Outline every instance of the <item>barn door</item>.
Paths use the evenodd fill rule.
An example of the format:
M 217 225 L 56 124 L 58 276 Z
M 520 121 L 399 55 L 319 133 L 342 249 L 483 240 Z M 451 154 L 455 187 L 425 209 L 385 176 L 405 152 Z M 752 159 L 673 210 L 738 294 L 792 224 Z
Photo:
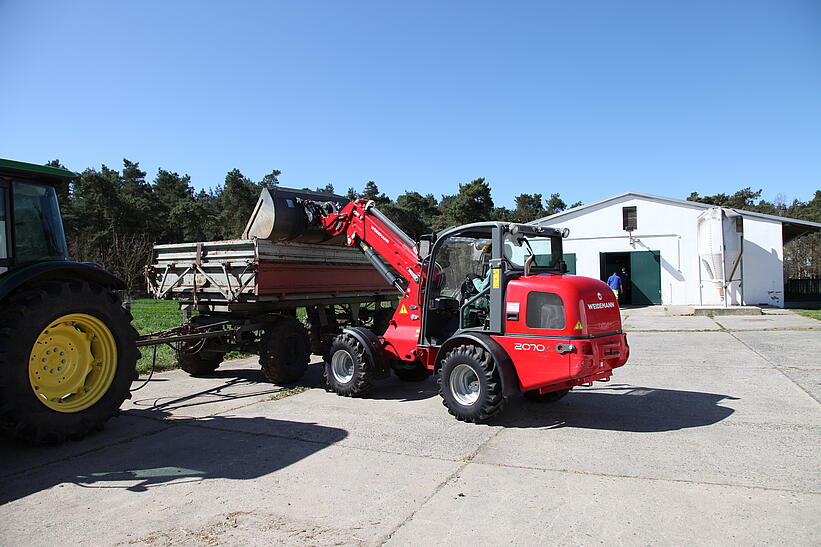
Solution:
M 636 251 L 630 253 L 630 276 L 632 284 L 632 304 L 639 305 L 661 304 L 660 251 Z

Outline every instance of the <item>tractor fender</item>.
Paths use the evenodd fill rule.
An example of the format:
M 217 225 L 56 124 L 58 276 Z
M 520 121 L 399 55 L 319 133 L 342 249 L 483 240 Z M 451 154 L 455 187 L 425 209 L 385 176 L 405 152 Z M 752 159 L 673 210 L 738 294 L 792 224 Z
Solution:
M 92 264 L 69 261 L 49 261 L 34 264 L 17 269 L 7 274 L 0 284 L 0 301 L 17 289 L 37 282 L 55 279 L 78 279 L 93 282 L 112 289 L 121 290 L 126 288 L 125 283 L 117 276 L 103 269 Z
M 387 376 L 391 372 L 382 356 L 381 343 L 379 339 L 373 332 L 366 328 L 362 327 L 350 327 L 343 329 L 343 333 L 353 336 L 363 347 L 368 357 L 374 365 L 379 377 Z
M 438 371 L 444 358 L 450 350 L 459 345 L 466 344 L 478 345 L 490 353 L 496 366 L 500 371 L 499 377 L 502 383 L 503 395 L 510 396 L 519 392 L 519 379 L 514 365 L 509 355 L 501 345 L 486 334 L 478 332 L 463 332 L 446 340 L 437 353 L 435 368 Z

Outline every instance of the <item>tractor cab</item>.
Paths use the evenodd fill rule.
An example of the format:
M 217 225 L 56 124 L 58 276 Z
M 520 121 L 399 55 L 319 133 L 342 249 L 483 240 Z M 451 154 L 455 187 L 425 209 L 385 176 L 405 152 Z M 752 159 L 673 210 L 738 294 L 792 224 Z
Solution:
M 65 184 L 77 175 L 64 169 L 35 165 L 9 160 L 0 159 L 0 275 L 12 269 L 32 263 L 67 259 L 67 248 L 57 198 L 56 185 Z
M 488 221 L 457 227 L 439 234 L 428 258 L 428 289 L 425 293 L 424 304 L 426 310 L 422 340 L 425 345 L 438 346 L 453 335 L 463 331 L 481 331 L 497 334 L 503 333 L 507 313 L 518 308 L 506 300 L 506 290 L 509 282 L 522 276 L 558 276 L 568 271 L 562 259 L 562 233 L 556 229 Z

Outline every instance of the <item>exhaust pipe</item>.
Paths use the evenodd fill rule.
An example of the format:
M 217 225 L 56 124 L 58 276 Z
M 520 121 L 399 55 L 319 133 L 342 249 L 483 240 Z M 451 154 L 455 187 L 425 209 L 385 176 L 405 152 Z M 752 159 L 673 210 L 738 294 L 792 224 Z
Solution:
M 304 207 L 298 201 L 306 198 L 315 202 L 326 202 L 340 209 L 351 200 L 341 196 L 311 191 L 277 187 L 263 189 L 242 235 L 242 239 L 265 239 L 273 241 L 288 241 L 304 243 L 333 245 L 334 244 L 344 244 L 344 238 L 329 236 L 322 228 L 312 225 Z

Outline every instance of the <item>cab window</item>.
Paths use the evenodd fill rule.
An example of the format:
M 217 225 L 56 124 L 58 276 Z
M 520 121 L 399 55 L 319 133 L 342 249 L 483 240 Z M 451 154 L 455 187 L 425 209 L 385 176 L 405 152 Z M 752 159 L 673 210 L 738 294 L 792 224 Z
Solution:
M 45 260 L 65 259 L 67 255 L 65 239 L 55 189 L 51 187 L 14 180 L 12 189 L 14 197 L 13 204 L 14 212 L 15 258 L 18 263 Z
M 7 222 L 8 189 L 4 187 L 0 187 L 0 261 L 2 261 L 9 258 L 9 241 L 10 237 Z M 7 270 L 7 268 L 4 264 L 0 263 L 0 274 Z
M 528 258 L 533 257 L 532 267 L 537 268 L 559 269 L 559 263 L 561 256 L 557 249 L 554 249 L 553 237 L 527 237 L 523 235 L 507 233 L 504 238 L 503 247 L 503 255 L 513 269 L 522 270 Z
M 558 294 L 533 291 L 528 294 L 527 303 L 526 324 L 529 328 L 538 329 L 564 329 L 566 325 L 565 320 L 565 316 L 563 303 Z

